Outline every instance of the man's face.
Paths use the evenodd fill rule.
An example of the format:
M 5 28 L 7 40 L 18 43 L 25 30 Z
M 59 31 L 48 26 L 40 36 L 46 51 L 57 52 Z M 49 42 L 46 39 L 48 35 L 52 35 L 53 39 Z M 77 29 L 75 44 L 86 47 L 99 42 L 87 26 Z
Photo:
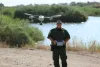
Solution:
M 62 26 L 61 22 L 60 24 L 59 22 L 57 25 L 57 28 L 61 28 Z

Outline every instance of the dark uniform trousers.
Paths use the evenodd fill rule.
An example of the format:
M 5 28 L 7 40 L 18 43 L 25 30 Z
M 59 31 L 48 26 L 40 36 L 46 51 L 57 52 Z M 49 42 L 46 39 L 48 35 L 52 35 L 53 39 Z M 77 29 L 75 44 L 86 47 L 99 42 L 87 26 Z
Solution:
M 66 49 L 65 48 L 61 48 L 59 49 L 53 49 L 53 54 L 54 66 L 56 67 L 60 67 L 59 62 L 59 58 L 61 58 L 62 66 L 63 67 L 67 67 L 67 60 Z

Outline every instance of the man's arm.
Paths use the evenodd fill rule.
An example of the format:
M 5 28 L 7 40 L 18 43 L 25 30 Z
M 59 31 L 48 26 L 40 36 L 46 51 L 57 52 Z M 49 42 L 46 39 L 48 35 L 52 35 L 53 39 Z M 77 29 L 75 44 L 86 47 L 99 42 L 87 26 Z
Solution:
M 68 42 L 70 38 L 66 38 L 65 43 L 67 43 Z
M 47 39 L 51 39 L 49 40 L 55 44 L 56 44 L 56 43 L 55 39 L 54 41 L 51 37 Z
M 51 42 L 55 42 L 54 41 L 51 37 L 47 38 L 50 39 Z
M 56 43 L 56 42 L 52 37 L 52 30 L 50 30 L 50 31 L 47 38 L 51 40 L 50 41 L 54 43 L 55 45 Z
M 65 43 L 67 43 L 69 41 L 70 37 L 70 35 L 66 29 L 65 32 Z

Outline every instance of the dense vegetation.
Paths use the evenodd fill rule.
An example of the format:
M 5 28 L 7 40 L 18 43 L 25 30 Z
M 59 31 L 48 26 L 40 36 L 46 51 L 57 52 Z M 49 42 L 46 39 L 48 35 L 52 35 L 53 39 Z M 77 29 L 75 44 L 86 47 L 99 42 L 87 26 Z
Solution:
M 73 8 L 76 10 L 77 10 L 89 16 L 100 16 L 100 8 L 94 8 L 91 6 L 79 7 L 81 6 L 70 6 Z
M 24 13 L 29 13 L 35 15 L 40 15 L 49 16 L 61 14 L 62 16 L 58 18 L 54 18 L 53 20 L 45 19 L 44 22 L 50 22 L 50 21 L 54 22 L 58 20 L 59 19 L 63 21 L 64 22 L 71 22 L 78 23 L 87 21 L 88 17 L 83 13 L 79 11 L 75 10 L 72 8 L 68 6 L 64 5 L 61 5 L 57 4 L 59 5 L 55 4 L 57 5 L 54 4 L 52 5 L 26 5 L 28 6 L 21 5 L 13 7 L 3 7 L 3 9 L 1 9 L 0 13 L 4 15 L 5 15 L 9 16 L 13 18 L 28 19 L 28 16 L 24 15 Z M 35 22 L 39 22 L 39 20 L 35 18 L 34 21 Z
M 0 15 L 0 42 L 5 42 L 9 45 L 12 46 L 16 46 L 20 47 L 26 45 L 24 44 L 28 44 L 29 46 L 29 44 L 33 45 L 37 42 L 43 40 L 44 38 L 40 30 L 36 28 L 34 28 L 29 25 L 28 21 L 25 20 L 13 19 L 7 16 Z
M 98 6 L 99 9 L 100 5 L 100 2 L 72 2 L 71 1 L 70 6 L 82 6 L 80 7 L 87 6 Z
M 76 10 L 77 10 L 89 16 L 100 16 L 100 3 L 98 2 L 89 2 L 85 3 L 79 2 L 77 3 L 73 2 L 69 5 Z
M 63 21 L 64 22 L 85 22 L 87 20 L 87 16 L 86 16 L 82 13 L 71 8 L 67 6 L 61 5 L 39 5 L 31 6 L 33 5 L 28 5 L 26 6 L 21 6 L 15 7 L 18 9 L 16 9 L 14 18 L 22 18 L 20 19 L 24 18 L 28 18 L 23 14 L 25 13 L 29 13 L 35 15 L 39 15 L 50 16 L 54 15 L 61 14 L 62 16 L 58 18 L 55 18 L 52 20 L 51 21 L 55 22 L 56 21 L 59 19 Z M 46 22 L 50 21 L 49 19 L 45 19 L 44 22 Z M 35 22 L 39 22 L 38 19 L 34 19 Z
M 54 18 L 53 20 L 45 19 L 44 22 L 48 22 L 52 21 L 54 22 L 58 20 L 59 19 L 63 21 L 64 22 L 72 22 L 76 23 L 79 22 L 83 22 L 87 21 L 88 17 L 86 16 L 100 16 L 100 3 L 96 2 L 89 2 L 85 3 L 81 2 L 75 3 L 77 2 L 72 2 L 68 5 L 67 3 L 54 4 L 50 5 L 45 4 L 43 5 L 36 5 L 38 4 L 34 5 L 25 5 L 27 6 L 23 5 L 16 6 L 10 7 L 4 7 L 4 6 L 1 2 L 0 7 L 0 13 L 4 15 L 7 15 L 13 18 L 28 19 L 28 16 L 25 16 L 24 13 L 29 13 L 35 15 L 39 15 L 50 16 L 54 15 L 61 14 L 62 16 L 58 18 Z M 34 21 L 35 22 L 39 22 L 39 20 L 35 18 Z

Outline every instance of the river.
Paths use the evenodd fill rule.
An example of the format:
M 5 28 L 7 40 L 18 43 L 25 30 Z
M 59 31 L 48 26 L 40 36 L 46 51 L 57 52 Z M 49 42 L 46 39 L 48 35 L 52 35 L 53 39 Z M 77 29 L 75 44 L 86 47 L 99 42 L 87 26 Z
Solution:
M 69 33 L 71 37 L 70 42 L 72 42 L 74 40 L 80 41 L 86 43 L 92 42 L 93 41 L 100 42 L 100 17 L 97 17 L 89 16 L 88 20 L 84 23 L 85 22 L 80 23 L 76 24 L 78 23 L 63 23 L 62 27 L 66 29 Z M 41 25 L 37 24 L 32 24 L 32 26 L 38 27 L 42 32 L 45 38 L 45 40 L 43 42 L 44 45 L 49 45 L 50 43 L 50 42 L 47 38 L 47 36 L 48 34 L 51 29 L 56 27 L 56 24 L 54 23 L 48 23 L 46 24 Z

